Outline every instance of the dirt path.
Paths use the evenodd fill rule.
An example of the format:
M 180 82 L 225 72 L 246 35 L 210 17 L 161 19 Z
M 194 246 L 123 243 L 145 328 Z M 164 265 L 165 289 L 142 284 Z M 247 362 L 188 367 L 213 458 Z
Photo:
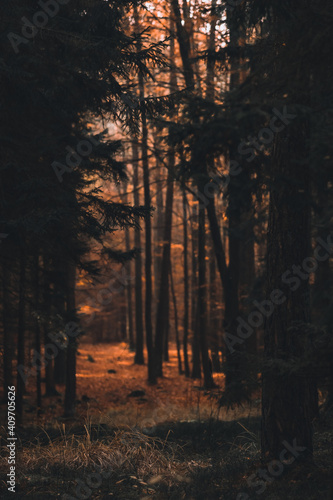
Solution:
M 133 361 L 135 355 L 129 351 L 126 343 L 108 344 L 94 344 L 81 343 L 77 360 L 77 416 L 78 420 L 84 420 L 88 417 L 94 421 L 103 422 L 116 426 L 131 426 L 150 427 L 161 422 L 178 420 L 203 420 L 213 416 L 228 420 L 258 414 L 258 405 L 227 412 L 223 410 L 218 411 L 216 397 L 218 391 L 212 391 L 208 395 L 202 388 L 202 381 L 189 379 L 178 375 L 177 356 L 175 346 L 171 346 L 170 353 L 170 361 L 164 364 L 164 378 L 159 380 L 157 385 L 152 386 L 147 383 L 147 367 L 135 365 Z M 55 420 L 61 420 L 62 414 L 62 399 L 64 395 L 64 386 L 57 386 L 61 396 L 50 398 L 43 398 L 43 412 L 40 418 L 39 424 L 53 424 Z M 25 422 L 35 421 L 35 379 L 31 376 L 28 386 Z M 216 383 L 222 388 L 224 376 L 217 373 L 214 377 Z M 141 395 L 134 397 L 128 396 L 134 391 L 142 391 Z

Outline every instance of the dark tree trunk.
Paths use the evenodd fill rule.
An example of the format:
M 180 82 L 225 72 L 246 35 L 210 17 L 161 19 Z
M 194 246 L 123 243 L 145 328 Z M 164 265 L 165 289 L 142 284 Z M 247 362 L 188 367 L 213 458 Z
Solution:
M 240 297 L 249 297 L 252 291 L 255 280 L 255 264 L 254 241 L 254 232 L 253 228 L 254 214 L 250 174 L 244 169 L 242 173 L 238 175 L 241 185 L 239 200 L 241 211 L 240 230 L 239 230 L 241 238 L 239 253 L 239 292 Z M 247 378 L 252 380 L 256 384 L 257 376 L 257 328 L 255 328 L 252 334 L 244 343 L 244 350 L 247 356 L 246 371 Z M 250 314 L 246 305 L 241 303 L 240 308 L 244 314 Z
M 35 256 L 34 264 L 33 268 L 34 280 L 34 290 L 35 294 L 34 298 L 35 314 L 35 349 L 37 353 L 39 359 L 41 359 L 41 332 L 39 316 L 40 302 L 40 281 L 39 276 L 40 274 L 39 257 L 38 251 Z M 37 405 L 38 412 L 39 414 L 42 406 L 41 374 L 42 366 L 40 362 L 36 367 L 37 368 L 36 383 Z
M 68 335 L 68 342 L 66 356 L 66 386 L 65 393 L 64 412 L 66 417 L 72 417 L 75 413 L 76 391 L 76 359 L 77 341 L 76 336 Z M 66 305 L 67 319 L 69 323 L 76 323 L 77 319 L 76 314 L 75 291 L 76 277 L 76 267 L 74 262 L 68 262 L 67 275 L 67 290 Z
M 165 209 L 164 231 L 163 244 L 163 250 L 161 268 L 160 289 L 156 320 L 155 345 L 156 376 L 160 377 L 163 375 L 162 370 L 163 349 L 165 340 L 166 329 L 166 325 L 168 321 L 168 311 L 166 305 L 169 299 L 169 270 L 171 259 L 172 218 L 174 187 L 173 174 L 174 176 L 174 162 L 175 158 L 173 150 L 170 153 L 169 162 L 168 179 Z
M 216 260 L 219 273 L 223 289 L 225 306 L 224 323 L 225 332 L 231 335 L 236 336 L 238 309 L 238 290 L 234 282 L 230 277 L 230 273 L 226 262 L 226 258 L 216 214 L 214 198 L 208 198 L 206 206 L 212 240 L 214 245 Z M 241 383 L 242 379 L 242 372 L 243 372 L 240 353 L 235 349 L 233 352 L 226 347 L 225 355 L 226 361 L 225 365 L 226 384 L 226 388 L 232 385 Z
M 198 298 L 198 303 L 197 307 L 198 313 L 198 324 L 200 349 L 201 359 L 204 377 L 204 387 L 207 389 L 215 387 L 210 366 L 210 362 L 208 352 L 206 333 L 207 325 L 207 309 L 206 286 L 207 286 L 206 279 L 206 256 L 205 245 L 206 241 L 205 220 L 205 211 L 204 207 L 199 207 L 199 217 L 198 240 L 198 255 L 199 275 Z
M 128 335 L 129 349 L 134 352 L 135 350 L 134 334 L 133 325 L 133 318 L 132 295 L 132 285 L 131 280 L 132 270 L 131 261 L 126 264 L 126 273 L 128 278 L 126 283 L 127 301 L 127 313 Z M 130 240 L 129 229 L 126 227 L 125 232 L 126 251 L 130 251 Z
M 122 289 L 119 294 L 119 301 L 120 305 L 119 310 L 119 324 L 120 338 L 122 342 L 126 342 L 127 340 L 127 300 L 126 287 L 122 287 Z
M 170 269 L 170 273 L 171 291 L 173 300 L 174 310 L 175 327 L 176 339 L 177 352 L 178 366 L 178 370 L 179 374 L 183 374 L 182 366 L 181 351 L 179 332 L 178 323 L 178 316 L 177 303 L 174 286 L 173 276 L 171 264 L 169 268 Z
M 152 318 L 152 300 L 153 296 L 152 291 L 152 241 L 151 218 L 150 214 L 146 216 L 145 225 L 145 278 L 146 284 L 145 312 L 146 341 L 148 356 L 148 381 L 152 384 L 156 383 L 154 355 L 153 341 Z M 144 188 L 144 203 L 147 210 L 150 209 L 151 201 L 149 179 L 148 146 L 148 128 L 145 108 L 142 108 L 142 136 L 141 145 L 143 172 Z M 140 71 L 138 76 L 139 84 L 140 100 L 144 100 L 145 95 L 143 74 Z M 134 11 L 136 33 L 140 31 L 139 18 L 137 9 L 135 6 Z
M 214 246 L 210 247 L 209 266 L 209 279 L 210 283 L 209 290 L 209 329 L 209 342 L 211 346 L 212 370 L 217 373 L 221 371 L 221 365 L 219 355 L 220 344 L 219 339 L 219 319 L 217 303 L 216 274 L 216 264 Z M 215 73 L 215 63 L 213 58 L 209 57 L 207 61 L 206 86 L 206 98 L 209 100 L 214 101 L 215 93 L 215 87 L 214 83 Z M 211 27 L 208 42 L 208 50 L 210 53 L 214 53 L 216 49 L 215 36 L 216 38 L 216 23 L 217 19 L 216 6 L 216 0 L 212 0 L 210 25 Z M 207 162 L 208 169 L 214 166 L 214 159 L 210 162 Z
M 135 227 L 134 232 L 134 242 L 135 246 L 139 251 L 135 259 L 135 325 L 136 327 L 135 364 L 144 365 L 144 353 L 143 349 L 144 345 L 143 309 L 142 290 L 142 266 L 141 243 L 141 232 L 139 227 Z M 134 140 L 132 143 L 133 161 L 133 177 L 134 199 L 134 206 L 140 206 L 139 183 L 138 163 L 139 159 L 138 148 L 137 144 Z
M 55 313 L 60 315 L 63 320 L 66 316 L 65 309 L 65 291 L 64 287 L 66 286 L 66 274 L 63 270 L 62 262 L 58 258 L 54 262 L 55 275 L 54 288 L 54 307 Z M 65 348 L 58 348 L 58 353 L 54 360 L 54 380 L 55 384 L 65 384 L 66 378 L 66 352 Z
M 26 289 L 26 271 L 27 261 L 25 244 L 25 240 L 21 249 L 20 250 L 20 261 L 19 284 L 18 322 L 18 332 L 17 355 L 17 366 L 21 367 L 25 367 L 25 324 L 26 320 L 25 315 Z M 22 375 L 18 370 L 17 377 L 16 408 L 18 424 L 22 424 L 23 418 L 23 397 L 25 390 L 25 382 L 23 379 Z
M 58 353 L 54 360 L 54 380 L 55 384 L 59 384 L 61 385 L 65 384 L 66 378 L 66 354 L 65 349 L 58 349 Z
M 272 166 L 267 255 L 267 297 L 269 298 L 273 290 L 280 290 L 284 301 L 275 307 L 265 326 L 265 365 L 262 375 L 263 386 L 262 393 L 262 436 L 261 443 L 262 455 L 265 460 L 278 458 L 286 440 L 290 445 L 296 440 L 297 445 L 306 447 L 299 459 L 311 458 L 313 448 L 312 439 L 310 393 L 312 384 L 310 373 L 300 368 L 295 372 L 295 363 L 301 364 L 306 343 L 304 328 L 310 321 L 308 279 L 290 279 L 289 274 L 294 265 L 301 264 L 309 254 L 309 169 L 307 159 L 307 131 L 304 123 L 294 123 L 276 137 L 272 160 Z
M 332 275 L 329 258 L 322 262 L 318 262 L 318 268 L 316 272 L 315 279 L 313 287 L 312 302 L 313 319 L 316 324 L 325 329 L 332 335 L 332 307 L 333 303 L 332 294 Z M 317 194 L 320 208 L 317 220 L 315 222 L 318 228 L 317 234 L 323 241 L 327 241 L 331 233 L 330 228 L 331 224 L 330 211 L 330 190 L 328 184 L 327 178 L 318 177 L 316 180 L 318 190 Z M 327 390 L 327 397 L 325 403 L 325 409 L 328 410 L 333 407 L 333 360 L 331 356 L 328 367 L 326 363 L 322 375 L 326 376 L 328 381 Z M 314 416 L 318 416 L 319 409 L 318 406 L 318 394 L 314 394 L 314 410 Z
M 169 342 L 170 322 L 170 303 L 169 296 L 170 294 L 168 292 L 168 298 L 165 305 L 165 315 L 166 319 L 165 330 L 164 338 L 163 357 L 163 361 L 168 362 L 169 362 Z M 170 265 L 169 268 L 171 267 Z
M 163 253 L 164 218 L 164 205 L 162 183 L 161 173 L 162 165 L 160 158 L 162 155 L 160 151 L 161 133 L 162 132 L 160 127 L 156 127 L 154 142 L 154 148 L 156 152 L 156 170 L 154 178 L 156 192 L 155 190 L 156 208 L 156 216 L 154 213 L 154 253 L 153 257 L 154 281 L 154 304 L 157 306 L 160 292 L 160 283 Z M 156 308 L 154 308 L 153 315 L 156 314 Z
M 2 306 L 3 328 L 3 334 L 4 338 L 3 343 L 3 354 L 4 376 L 3 383 L 4 381 L 4 399 L 6 402 L 8 387 L 13 385 L 13 369 L 12 365 L 14 352 L 13 345 L 13 335 L 11 330 L 12 324 L 12 310 L 10 297 L 11 283 L 11 273 L 9 267 L 9 260 L 4 253 L 2 256 L 2 294 L 3 302 Z
M 186 194 L 184 186 L 182 191 L 183 195 L 183 235 L 184 249 L 183 247 L 184 255 L 184 309 L 183 332 L 183 350 L 184 358 L 185 376 L 188 377 L 190 376 L 190 372 L 188 356 L 188 345 L 189 323 L 189 286 L 188 263 L 188 243 L 187 220 L 187 201 Z
M 44 271 L 43 297 L 44 307 L 46 317 L 46 321 L 44 323 L 44 345 L 52 343 L 49 337 L 49 318 L 51 314 L 51 303 L 50 280 L 50 260 L 48 256 L 44 255 L 43 263 Z M 54 363 L 53 359 L 48 359 L 45 368 L 45 396 L 51 396 L 58 395 L 58 392 L 56 391 L 54 375 Z
M 212 368 L 214 373 L 220 373 L 222 369 L 221 365 L 219 351 L 220 353 L 219 322 L 219 313 L 217 297 L 216 276 L 216 261 L 214 248 L 210 246 L 210 254 L 209 271 L 210 275 L 209 298 L 209 331 L 210 335 L 209 340 L 211 346 L 211 350 Z
M 192 240 L 192 302 L 192 306 L 191 310 L 192 314 L 191 322 L 192 338 L 192 367 L 191 378 L 196 379 L 201 379 L 200 349 L 198 323 L 197 295 L 198 293 L 197 268 L 197 260 L 196 249 L 198 240 L 198 236 L 197 221 L 198 223 L 197 210 L 198 206 L 196 202 L 192 206 L 192 222 L 191 226 L 192 232 L 191 236 Z
M 178 0 L 171 0 L 171 6 L 173 11 L 176 27 L 177 38 L 181 55 L 184 73 L 185 82 L 188 87 L 192 88 L 194 85 L 194 74 L 192 64 L 190 58 L 191 49 L 190 42 L 190 37 L 182 20 L 180 8 Z
M 164 359 L 168 361 L 168 341 L 169 319 L 169 275 L 171 271 L 171 250 L 172 228 L 172 216 L 173 208 L 174 186 L 175 153 L 173 145 L 170 145 L 168 153 L 168 165 L 167 188 L 164 217 L 163 246 L 162 255 L 159 297 L 157 309 L 156 321 L 155 344 L 156 376 L 162 376 L 163 372 L 162 366 L 163 352 L 164 349 Z M 174 68 L 175 51 L 174 40 L 174 22 L 172 12 L 170 15 L 170 31 L 171 35 L 170 42 L 170 61 L 172 65 L 170 73 L 170 92 L 175 92 L 177 88 L 177 80 Z

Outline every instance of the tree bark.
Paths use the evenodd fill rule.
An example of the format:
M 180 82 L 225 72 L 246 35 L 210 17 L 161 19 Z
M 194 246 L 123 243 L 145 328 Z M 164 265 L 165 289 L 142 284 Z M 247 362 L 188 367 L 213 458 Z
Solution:
M 54 284 L 54 295 L 53 306 L 55 313 L 59 315 L 64 320 L 66 315 L 65 308 L 65 301 L 66 273 L 63 269 L 62 260 L 60 259 L 53 259 L 53 267 L 55 275 Z M 54 384 L 65 384 L 66 380 L 66 352 L 65 348 L 62 349 L 60 348 L 57 355 L 54 360 Z
M 135 350 L 134 334 L 133 323 L 133 318 L 132 295 L 132 285 L 131 281 L 132 269 L 131 263 L 130 261 L 125 264 L 126 273 L 128 278 L 126 284 L 127 306 L 127 313 L 128 335 L 129 349 L 134 352 Z M 130 251 L 130 238 L 129 229 L 125 227 L 125 234 L 126 252 Z
M 44 345 L 51 343 L 51 339 L 49 337 L 49 319 L 51 312 L 51 303 L 50 280 L 50 258 L 44 253 L 43 264 L 44 272 L 43 295 L 44 311 L 45 309 L 46 320 L 44 323 Z M 47 361 L 45 368 L 45 396 L 51 396 L 58 395 L 58 392 L 56 391 L 54 375 L 54 363 L 53 358 Z
M 19 284 L 18 322 L 18 333 L 17 356 L 17 366 L 21 367 L 25 367 L 25 325 L 26 321 L 25 314 L 26 290 L 26 269 L 27 261 L 25 244 L 27 243 L 24 239 L 20 252 L 20 261 Z M 18 424 L 22 424 L 23 420 L 23 395 L 25 391 L 25 382 L 23 379 L 22 375 L 18 370 L 17 375 L 16 409 L 17 415 L 17 420 Z
M 188 243 L 187 220 L 187 201 L 185 188 L 183 187 L 182 191 L 183 197 L 183 237 L 184 267 L 184 308 L 183 331 L 183 348 L 184 360 L 185 376 L 188 377 L 190 376 L 190 372 L 188 356 L 188 345 L 189 323 L 189 284 L 188 261 Z
M 163 374 L 162 368 L 163 350 L 163 345 L 165 340 L 166 324 L 168 320 L 166 302 L 168 301 L 169 291 L 169 270 L 171 259 L 172 218 L 174 187 L 174 182 L 173 178 L 174 172 L 174 166 L 175 160 L 174 151 L 170 151 L 169 162 L 167 192 L 166 197 L 164 226 L 163 249 L 161 269 L 160 288 L 156 319 L 155 348 L 156 376 L 161 377 Z
M 38 355 L 39 360 L 41 357 L 41 331 L 39 318 L 40 296 L 40 281 L 39 276 L 40 272 L 39 259 L 39 255 L 37 251 L 35 255 L 33 270 L 34 276 L 34 290 L 35 294 L 34 298 L 35 312 L 35 349 Z M 36 383 L 37 405 L 38 412 L 39 414 L 42 406 L 41 376 L 41 372 L 42 366 L 40 362 L 37 368 Z
M 134 232 L 134 238 L 135 246 L 139 251 L 135 259 L 135 325 L 136 327 L 135 364 L 144 365 L 144 353 L 143 349 L 144 345 L 143 309 L 142 290 L 142 271 L 141 236 L 141 232 L 139 227 L 135 227 Z M 133 177 L 134 199 L 134 206 L 140 206 L 139 183 L 138 161 L 139 161 L 138 147 L 136 141 L 132 141 L 133 165 Z
M 146 283 L 145 314 L 146 341 L 148 356 L 148 381 L 152 384 L 156 384 L 153 341 L 152 318 L 152 300 L 153 296 L 152 291 L 152 243 L 151 216 L 148 214 L 145 221 L 145 277 Z M 149 179 L 148 146 L 148 128 L 145 108 L 143 106 L 141 111 L 142 123 L 142 130 L 141 145 L 144 185 L 144 203 L 146 208 L 150 210 L 151 202 Z M 139 82 L 140 101 L 142 102 L 145 96 L 143 75 L 140 71 L 138 76 Z M 136 7 L 134 7 L 135 27 L 138 33 L 140 29 L 138 12 Z
M 75 336 L 69 334 L 66 357 L 66 379 L 65 400 L 64 411 L 66 417 L 71 417 L 75 415 L 76 392 L 76 360 L 77 340 Z M 76 267 L 74 262 L 69 261 L 67 265 L 67 298 L 66 296 L 67 318 L 70 323 L 74 323 L 77 321 L 76 314 L 75 291 L 76 277 Z
M 282 132 L 276 137 L 272 159 L 272 165 L 267 257 L 267 297 L 275 290 L 280 290 L 285 299 L 283 303 L 275 307 L 265 326 L 265 348 L 264 352 L 265 364 L 262 375 L 262 432 L 261 447 L 262 455 L 264 459 L 277 458 L 284 447 L 283 442 L 293 443 L 296 439 L 297 445 L 306 447 L 299 459 L 311 458 L 313 449 L 312 442 L 311 411 L 310 403 L 311 377 L 308 373 L 301 369 L 291 372 L 291 366 L 295 367 L 295 363 L 301 363 L 306 343 L 304 328 L 310 319 L 308 278 L 296 279 L 296 283 L 287 278 L 286 272 L 302 262 L 309 254 L 309 168 L 307 160 L 307 130 L 303 122 L 289 125 L 288 130 Z
M 191 301 L 192 305 L 191 310 L 192 316 L 191 320 L 192 340 L 192 365 L 191 378 L 196 379 L 201 379 L 200 351 L 200 348 L 197 324 L 198 317 L 197 302 L 198 285 L 197 276 L 197 259 L 196 250 L 198 239 L 198 230 L 196 226 L 198 221 L 197 212 L 197 202 L 195 201 L 192 207 L 192 215 L 191 226 L 192 232 L 191 236 L 192 252 L 192 299 Z
M 204 377 L 204 388 L 209 389 L 215 387 L 210 366 L 210 362 L 208 352 L 206 332 L 207 326 L 207 306 L 206 289 L 207 285 L 206 278 L 206 255 L 205 246 L 206 242 L 205 219 L 205 207 L 199 207 L 199 217 L 198 240 L 198 259 L 199 275 L 198 298 L 198 305 L 197 303 L 198 318 L 197 327 L 199 330 L 198 336 L 199 338 L 201 359 Z
M 9 260 L 5 254 L 3 248 L 2 263 L 2 296 L 3 300 L 2 309 L 4 339 L 4 380 L 3 378 L 4 386 L 4 399 L 6 402 L 8 387 L 13 385 L 13 369 L 12 365 L 14 353 L 13 344 L 13 335 L 11 330 L 12 324 L 12 310 L 10 297 L 11 283 L 11 274 L 9 266 Z
M 171 264 L 169 267 L 170 273 L 171 291 L 173 300 L 174 312 L 175 326 L 176 340 L 177 352 L 178 366 L 178 370 L 179 374 L 183 374 L 182 364 L 181 353 L 181 349 L 179 332 L 178 323 L 178 314 L 177 303 L 174 285 L 172 269 L 172 268 Z

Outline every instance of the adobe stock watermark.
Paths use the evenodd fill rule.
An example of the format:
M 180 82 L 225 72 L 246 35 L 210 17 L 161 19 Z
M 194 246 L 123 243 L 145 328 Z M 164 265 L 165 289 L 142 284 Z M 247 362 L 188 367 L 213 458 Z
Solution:
M 284 303 L 287 297 L 281 289 L 276 289 L 271 292 L 269 299 L 265 299 L 260 303 L 255 300 L 252 304 L 257 308 L 248 315 L 247 322 L 239 316 L 237 318 L 238 325 L 237 330 L 237 336 L 229 333 L 225 332 L 224 337 L 225 343 L 231 353 L 235 352 L 234 348 L 235 344 L 241 344 L 253 334 L 255 328 L 263 326 L 265 317 L 268 318 L 273 314 L 275 307 Z M 326 261 L 333 253 L 333 238 L 330 234 L 325 242 L 320 236 L 316 240 L 318 244 L 314 250 L 314 257 L 306 257 L 303 261 L 301 265 L 293 265 L 292 268 L 284 272 L 281 277 L 282 283 L 289 286 L 289 289 L 293 292 L 297 290 L 300 286 L 302 281 L 307 280 L 311 274 L 317 271 L 320 262 Z
M 258 488 L 255 492 L 257 496 L 261 494 L 267 489 L 267 484 L 271 484 L 278 477 L 283 473 L 284 467 L 292 464 L 307 448 L 302 446 L 298 446 L 295 438 L 291 446 L 286 440 L 282 443 L 285 447 L 281 452 L 279 456 L 279 460 L 271 460 L 266 469 L 259 469 L 258 471 L 247 478 L 247 483 L 250 488 Z M 236 500 L 249 500 L 250 496 L 246 493 L 242 492 L 237 495 Z M 291 458 L 287 459 L 286 457 L 289 452 Z
M 49 332 L 48 336 L 51 342 L 44 345 L 44 353 L 43 355 L 34 348 L 31 364 L 31 368 L 23 365 L 18 365 L 17 370 L 21 376 L 25 385 L 30 376 L 32 375 L 36 376 L 37 372 L 42 370 L 47 364 L 58 356 L 60 350 L 66 350 L 68 342 L 64 342 L 64 337 L 62 332 L 54 333 Z M 77 337 L 82 331 L 76 322 L 67 322 L 64 332 L 67 337 Z
M 35 38 L 39 30 L 43 28 L 48 24 L 49 20 L 57 15 L 60 9 L 60 5 L 65 5 L 69 3 L 69 0 L 38 0 L 38 6 L 42 8 L 34 14 L 31 20 L 24 16 L 21 18 L 22 24 L 21 35 L 13 32 L 8 33 L 7 37 L 15 53 L 18 54 L 20 45 L 28 43 Z
M 66 173 L 71 173 L 74 168 L 78 167 L 81 163 L 84 157 L 88 156 L 93 152 L 93 148 L 101 144 L 99 138 L 94 137 L 90 137 L 85 139 L 78 142 L 76 146 L 76 151 L 68 145 L 65 149 L 66 149 L 67 153 L 65 160 L 65 164 L 55 161 L 52 163 L 52 167 L 57 177 L 59 182 L 63 182 L 63 175 Z
M 271 118 L 268 126 L 260 129 L 256 137 L 252 136 L 248 136 L 247 140 L 240 143 L 237 149 L 239 155 L 246 156 L 245 160 L 249 163 L 255 159 L 256 155 L 256 151 L 260 152 L 266 147 L 273 142 L 275 135 L 285 129 L 297 116 L 297 115 L 289 113 L 286 106 L 280 111 L 274 107 L 272 111 L 274 115 Z M 230 178 L 239 175 L 243 169 L 238 161 L 232 159 L 229 163 L 229 169 L 228 173 L 222 176 L 215 176 L 211 178 L 209 182 L 205 185 L 203 194 L 196 189 L 195 194 L 201 207 L 206 207 L 209 203 L 209 199 L 214 198 L 217 193 L 226 189 L 230 182 Z

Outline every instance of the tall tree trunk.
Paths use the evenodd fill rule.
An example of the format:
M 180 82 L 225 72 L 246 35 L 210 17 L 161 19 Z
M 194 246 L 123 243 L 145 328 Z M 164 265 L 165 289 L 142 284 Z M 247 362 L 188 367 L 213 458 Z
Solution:
M 152 291 L 152 242 L 151 219 L 150 214 L 146 216 L 145 225 L 145 276 L 146 284 L 145 312 L 146 341 L 148 356 L 148 381 L 154 385 L 156 382 L 153 341 L 152 318 L 152 300 L 153 296 Z M 143 106 L 141 113 L 142 119 L 142 130 L 141 145 L 144 185 L 144 202 L 146 209 L 150 209 L 151 201 L 149 179 L 148 146 L 148 130 L 146 112 Z M 140 97 L 141 103 L 145 98 L 143 74 L 140 71 L 138 76 Z M 136 7 L 134 7 L 135 28 L 137 33 L 140 31 L 139 18 L 138 12 Z
M 191 320 L 192 340 L 192 367 L 191 378 L 197 379 L 201 378 L 200 352 L 199 333 L 197 326 L 198 315 L 197 304 L 198 285 L 197 276 L 197 258 L 196 251 L 198 239 L 198 233 L 197 224 L 198 220 L 197 213 L 198 205 L 196 201 L 195 201 L 192 207 L 191 229 L 192 259 L 192 299 L 191 301 L 192 305 L 191 310 L 192 316 Z
M 210 246 L 209 251 L 210 249 L 209 274 L 210 272 L 209 301 L 209 339 L 211 347 L 211 352 L 212 366 L 213 372 L 220 373 L 222 369 L 220 359 L 220 345 L 219 330 L 220 326 L 219 321 L 219 312 L 217 300 L 216 273 L 216 261 L 215 252 L 213 246 Z
M 273 290 L 278 291 L 280 295 L 280 300 L 265 325 L 265 348 L 264 352 L 265 364 L 262 375 L 263 386 L 262 395 L 262 437 L 261 441 L 262 455 L 266 460 L 272 458 L 276 459 L 284 448 L 285 441 L 292 445 L 295 440 L 296 445 L 306 447 L 299 459 L 312 457 L 312 439 L 310 393 L 311 383 L 310 375 L 300 368 L 295 373 L 295 362 L 301 364 L 304 353 L 306 342 L 304 329 L 310 320 L 308 278 L 292 278 L 292 273 L 288 271 L 309 256 L 309 168 L 307 158 L 307 127 L 303 122 L 290 124 L 288 129 L 276 136 L 272 160 L 272 166 L 267 256 L 267 296 L 270 297 Z
M 19 283 L 19 292 L 18 315 L 18 333 L 17 356 L 17 366 L 25 366 L 25 326 L 26 320 L 25 316 L 26 288 L 26 271 L 27 261 L 25 243 L 24 240 L 20 252 L 20 260 Z M 23 395 L 25 391 L 25 382 L 23 379 L 22 375 L 18 370 L 17 377 L 16 409 L 17 415 L 17 420 L 18 424 L 22 424 L 23 418 Z
M 206 206 L 212 240 L 214 245 L 216 260 L 223 290 L 225 306 L 224 323 L 225 331 L 227 335 L 236 335 L 237 322 L 236 321 L 238 314 L 238 290 L 235 282 L 231 279 L 229 269 L 226 263 L 226 258 L 220 230 L 217 218 L 214 198 L 208 198 Z M 234 384 L 239 384 L 242 379 L 242 370 L 240 354 L 237 350 L 232 351 L 228 347 L 225 352 L 226 364 L 225 370 L 226 380 L 226 388 Z
M 188 261 L 188 243 L 187 220 L 187 201 L 185 188 L 183 187 L 182 191 L 183 197 L 183 241 L 184 263 L 184 309 L 183 332 L 183 348 L 184 360 L 185 376 L 188 377 L 190 376 L 190 372 L 188 356 L 188 345 L 189 323 L 189 284 Z
M 161 174 L 162 166 L 160 159 L 162 155 L 160 151 L 161 135 L 162 131 L 161 127 L 156 127 L 154 137 L 154 148 L 156 152 L 155 159 L 156 157 L 156 169 L 154 177 L 155 185 L 156 213 L 154 216 L 154 253 L 153 257 L 154 279 L 154 305 L 158 303 L 160 288 L 160 283 L 163 254 L 164 217 L 164 205 L 162 183 L 163 182 Z M 154 309 L 152 313 L 156 315 L 156 310 Z
M 11 283 L 11 275 L 8 258 L 5 254 L 3 248 L 2 263 L 2 295 L 3 301 L 2 306 L 3 328 L 3 333 L 4 337 L 3 344 L 4 349 L 3 353 L 4 376 L 3 380 L 4 384 L 4 400 L 7 401 L 7 396 L 8 386 L 13 386 L 13 369 L 12 364 L 14 352 L 13 345 L 13 337 L 11 329 L 12 325 L 12 309 L 10 297 Z
M 165 305 L 165 314 L 166 320 L 164 338 L 163 357 L 163 361 L 168 362 L 169 362 L 169 342 L 170 322 L 170 304 L 169 295 L 170 295 L 168 292 L 168 298 Z
M 66 417 L 71 417 L 75 414 L 76 392 L 76 359 L 77 341 L 76 337 L 72 335 L 68 335 L 68 342 L 66 356 L 66 383 L 64 407 L 64 412 Z M 76 274 L 76 267 L 74 262 L 70 261 L 67 264 L 67 295 L 66 299 L 67 315 L 67 320 L 71 323 L 77 322 L 75 296 Z
M 55 270 L 54 291 L 54 309 L 55 313 L 61 316 L 62 320 L 64 320 L 66 315 L 65 310 L 65 291 L 64 287 L 66 287 L 66 273 L 63 268 L 62 261 L 59 259 L 55 259 L 53 262 L 54 272 Z M 66 349 L 58 349 L 58 353 L 54 360 L 54 384 L 65 384 L 66 378 Z
M 126 342 L 127 340 L 127 300 L 126 287 L 122 287 L 122 289 L 119 294 L 119 305 L 120 303 L 119 312 L 119 328 L 120 338 L 122 342 Z
M 177 353 L 178 365 L 178 369 L 179 375 L 183 373 L 182 367 L 181 350 L 179 333 L 178 322 L 178 316 L 177 303 L 174 285 L 172 269 L 172 265 L 169 266 L 170 274 L 171 292 L 173 300 L 174 311 L 175 327 L 176 339 Z
M 135 227 L 134 232 L 134 242 L 135 246 L 139 251 L 135 259 L 135 323 L 136 329 L 135 360 L 135 364 L 144 365 L 144 338 L 143 315 L 142 284 L 142 267 L 141 244 L 141 232 L 139 227 Z M 139 162 L 138 146 L 135 140 L 132 142 L 133 164 L 133 177 L 134 199 L 134 206 L 140 206 L 139 183 L 138 160 Z
M 316 272 L 313 288 L 312 305 L 314 323 L 324 328 L 332 334 L 332 307 L 333 303 L 332 294 L 332 285 L 333 281 L 329 258 L 322 262 L 318 262 L 318 268 Z M 331 233 L 330 200 L 330 192 L 327 179 L 321 177 L 316 179 L 317 187 L 318 190 L 317 195 L 320 199 L 320 213 L 315 225 L 319 228 L 316 235 L 326 242 Z M 331 364 L 328 368 L 328 377 L 327 396 L 324 409 L 328 410 L 333 407 L 333 358 Z M 314 416 L 318 416 L 318 400 L 314 405 Z
M 45 253 L 43 261 L 44 273 L 43 293 L 44 311 L 45 309 L 46 320 L 44 323 L 44 345 L 51 343 L 51 339 L 49 337 L 49 318 L 51 314 L 51 303 L 50 280 L 50 268 L 51 264 L 49 258 Z M 54 371 L 54 363 L 53 358 L 47 361 L 45 368 L 45 396 L 51 396 L 60 395 L 57 391 L 55 386 Z
M 163 247 L 162 255 L 160 285 L 159 296 L 156 319 L 155 346 L 156 375 L 160 377 L 163 373 L 162 365 L 163 353 L 163 348 L 167 338 L 167 333 L 169 318 L 169 278 L 171 262 L 172 217 L 173 207 L 174 187 L 175 152 L 173 146 L 171 145 L 168 152 L 168 164 L 167 187 L 164 218 Z M 177 89 L 177 80 L 174 65 L 175 50 L 174 43 L 174 25 L 173 16 L 171 12 L 170 19 L 170 31 L 171 35 L 170 42 L 170 59 L 172 67 L 170 73 L 170 91 L 173 92 Z
M 39 277 L 40 273 L 39 257 L 38 250 L 35 255 L 33 270 L 34 278 L 34 288 L 35 296 L 34 294 L 35 317 L 35 349 L 38 355 L 38 359 L 41 359 L 41 331 L 39 318 L 40 298 L 40 281 Z M 36 383 L 37 405 L 38 412 L 39 414 L 42 406 L 41 376 L 42 366 L 39 361 L 39 365 L 37 367 Z
M 164 228 L 163 249 L 161 269 L 160 288 L 156 319 L 155 348 L 156 376 L 160 377 L 163 375 L 162 370 L 163 346 L 165 338 L 166 324 L 168 320 L 166 302 L 168 301 L 169 291 L 169 270 L 171 259 L 172 218 L 174 187 L 173 173 L 174 169 L 174 163 L 175 157 L 172 151 L 169 160 L 168 181 L 166 199 Z
M 176 31 L 183 67 L 185 82 L 187 87 L 194 88 L 194 74 L 192 64 L 190 58 L 191 48 L 190 41 L 190 37 L 185 25 L 185 21 L 182 20 L 180 8 L 178 0 L 171 0 L 171 4 L 173 11 L 176 27 Z
M 219 358 L 219 327 L 217 303 L 216 276 L 216 264 L 214 246 L 210 246 L 210 256 L 209 271 L 210 275 L 209 300 L 209 328 L 208 328 L 211 346 L 212 366 L 214 372 L 221 372 L 221 366 Z M 211 9 L 210 32 L 208 42 L 208 54 L 206 80 L 206 98 L 209 100 L 214 101 L 215 93 L 215 87 L 214 83 L 215 73 L 215 62 L 213 57 L 216 47 L 215 39 L 216 37 L 216 22 L 217 18 L 216 7 L 216 0 L 212 0 Z M 207 163 L 208 169 L 214 166 L 214 160 Z
M 197 310 L 198 312 L 198 320 L 197 327 L 199 330 L 198 336 L 199 336 L 201 359 L 204 377 L 204 387 L 207 389 L 215 387 L 210 366 L 210 362 L 208 352 L 206 332 L 207 324 L 207 309 L 206 286 L 207 286 L 206 279 L 206 255 L 205 246 L 206 242 L 205 215 L 205 209 L 203 206 L 199 208 L 199 217 L 198 240 L 198 257 L 199 275 L 198 298 Z
M 127 313 L 128 335 L 129 348 L 133 353 L 135 350 L 134 334 L 133 323 L 133 318 L 132 295 L 132 286 L 131 279 L 127 279 L 126 285 L 127 299 Z M 125 230 L 125 234 L 126 252 L 130 251 L 130 237 L 129 230 L 127 227 Z M 132 272 L 132 268 L 130 260 L 125 267 L 128 278 L 131 278 Z

